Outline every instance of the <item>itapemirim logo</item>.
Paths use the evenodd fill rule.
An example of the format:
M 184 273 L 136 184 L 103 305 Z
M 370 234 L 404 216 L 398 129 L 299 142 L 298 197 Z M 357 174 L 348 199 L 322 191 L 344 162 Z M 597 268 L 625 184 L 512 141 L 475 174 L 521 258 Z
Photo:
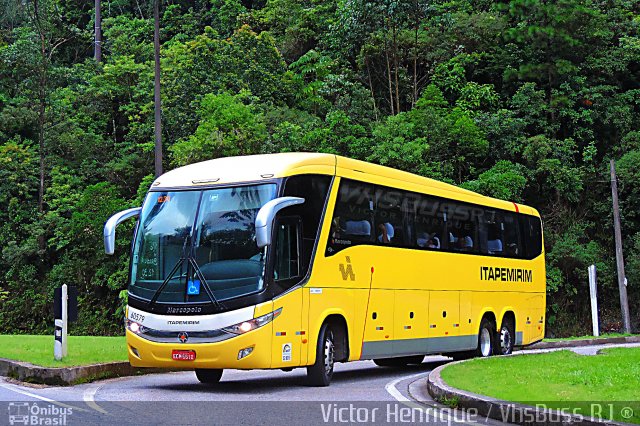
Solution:
M 346 255 L 346 267 L 344 263 L 339 264 L 339 269 L 342 276 L 342 279 L 346 281 L 348 279 L 352 280 L 350 281 L 355 281 L 355 274 L 352 267 L 350 257 Z

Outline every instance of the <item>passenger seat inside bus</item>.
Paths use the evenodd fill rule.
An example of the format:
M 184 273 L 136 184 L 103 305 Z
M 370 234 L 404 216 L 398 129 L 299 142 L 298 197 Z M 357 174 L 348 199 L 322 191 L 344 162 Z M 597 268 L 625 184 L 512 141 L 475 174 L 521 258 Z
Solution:
M 355 236 L 371 236 L 371 225 L 369 221 L 365 220 L 361 220 L 359 221 L 346 221 L 345 226 L 345 234 Z
M 495 239 L 493 240 L 489 240 L 487 243 L 487 248 L 489 253 L 492 254 L 499 254 L 503 252 L 503 245 L 501 240 L 499 239 Z

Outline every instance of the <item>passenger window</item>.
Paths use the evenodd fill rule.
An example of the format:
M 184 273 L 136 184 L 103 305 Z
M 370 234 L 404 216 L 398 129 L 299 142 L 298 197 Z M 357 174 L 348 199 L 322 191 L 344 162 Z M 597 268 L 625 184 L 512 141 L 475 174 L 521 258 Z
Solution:
M 415 215 L 415 244 L 420 248 L 424 248 L 437 250 L 444 248 L 444 238 L 445 224 L 444 215 L 440 208 L 441 203 L 437 199 L 426 196 L 417 196 L 414 207 Z
M 479 222 L 480 248 L 480 253 L 494 256 L 518 258 L 523 256 L 518 223 L 518 216 L 514 213 L 498 210 L 485 209 L 483 214 Z
M 465 252 L 477 252 L 477 222 L 476 218 L 472 213 L 472 208 L 462 204 L 451 202 L 444 205 L 448 232 L 448 242 L 450 250 Z
M 480 253 L 489 255 L 502 256 L 504 251 L 503 225 L 500 221 L 498 216 L 499 214 L 496 210 L 488 209 L 483 209 L 482 213 L 479 217 L 478 229 L 479 239 L 479 247 Z
M 376 192 L 375 224 L 376 228 L 376 242 L 384 244 L 390 244 L 398 246 L 404 246 L 404 241 L 405 228 L 403 225 L 403 213 L 401 209 L 401 205 L 403 198 L 403 192 L 396 190 L 384 188 L 378 188 Z
M 518 234 L 518 224 L 516 215 L 513 213 L 502 212 L 498 215 L 504 241 L 503 255 L 507 257 L 522 257 L 522 252 Z
M 278 222 L 277 227 L 275 243 L 275 258 L 273 276 L 276 281 L 286 280 L 300 277 L 299 248 L 301 221 L 297 218 L 283 218 Z
M 529 259 L 533 259 L 542 253 L 542 226 L 539 217 L 520 215 L 519 217 L 520 227 L 522 235 L 522 246 L 524 250 L 523 256 Z
M 346 179 L 342 179 L 333 215 L 327 251 L 327 255 L 331 255 L 347 247 L 354 245 L 373 242 L 376 235 L 373 224 L 374 206 L 374 193 L 372 185 Z

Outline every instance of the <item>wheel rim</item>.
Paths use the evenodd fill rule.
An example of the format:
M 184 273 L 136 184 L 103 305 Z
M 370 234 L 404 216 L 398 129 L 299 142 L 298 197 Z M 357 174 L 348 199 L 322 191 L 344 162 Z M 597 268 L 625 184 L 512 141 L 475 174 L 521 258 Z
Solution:
M 481 332 L 480 341 L 480 348 L 482 356 L 485 357 L 489 356 L 491 352 L 491 337 L 490 332 L 487 328 L 483 328 Z
M 324 350 L 324 362 L 325 372 L 328 377 L 332 374 L 334 363 L 335 350 L 333 340 L 333 333 L 330 331 L 325 339 Z
M 501 332 L 501 349 L 503 354 L 507 354 L 511 352 L 512 342 L 512 338 L 509 329 L 506 327 L 502 327 Z

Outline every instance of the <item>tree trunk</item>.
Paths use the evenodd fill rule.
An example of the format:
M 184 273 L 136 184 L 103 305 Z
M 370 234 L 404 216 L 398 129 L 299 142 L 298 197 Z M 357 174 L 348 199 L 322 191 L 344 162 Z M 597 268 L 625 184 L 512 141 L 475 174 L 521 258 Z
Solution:
M 419 29 L 420 21 L 418 17 L 419 15 L 419 6 L 417 1 L 414 3 L 416 16 L 414 30 L 414 36 L 413 59 L 413 96 L 412 107 L 414 107 L 417 102 L 417 91 L 418 93 L 417 84 L 417 56 L 418 48 L 417 50 L 418 43 Z
M 387 71 L 387 75 L 389 95 L 389 100 L 391 111 L 391 115 L 395 115 L 394 103 L 393 88 L 391 72 L 391 67 L 390 62 L 387 42 L 385 40 L 385 55 Z
M 368 78 L 368 82 L 370 91 L 371 92 L 373 108 L 376 122 L 379 120 L 377 107 L 376 105 L 375 94 L 372 82 L 371 73 L 369 69 L 368 61 L 365 57 L 365 67 Z
M 39 0 L 33 0 L 33 17 L 40 41 L 40 47 L 41 61 L 38 79 L 38 136 L 39 158 L 39 175 L 38 198 L 38 212 L 40 217 L 44 212 L 44 199 L 46 170 L 46 150 L 45 135 L 46 111 L 46 87 L 48 83 L 47 79 L 48 61 L 46 33 L 42 26 L 40 19 Z M 38 246 L 40 250 L 45 250 L 45 239 L 43 234 L 38 237 Z
M 398 78 L 398 70 L 399 68 L 397 51 L 398 53 L 397 38 L 397 26 L 394 25 L 392 30 L 393 38 L 393 54 L 394 68 L 395 90 L 396 113 L 400 113 L 399 85 Z
M 163 155 L 162 151 L 161 120 L 161 104 L 160 81 L 160 56 L 159 23 L 159 6 L 160 0 L 154 0 L 154 45 L 155 67 L 154 101 L 155 115 L 155 153 L 154 151 L 155 173 L 156 178 L 162 174 L 162 165 Z
M 95 43 L 94 58 L 99 64 L 102 60 L 102 44 L 101 21 L 101 0 L 95 0 Z

